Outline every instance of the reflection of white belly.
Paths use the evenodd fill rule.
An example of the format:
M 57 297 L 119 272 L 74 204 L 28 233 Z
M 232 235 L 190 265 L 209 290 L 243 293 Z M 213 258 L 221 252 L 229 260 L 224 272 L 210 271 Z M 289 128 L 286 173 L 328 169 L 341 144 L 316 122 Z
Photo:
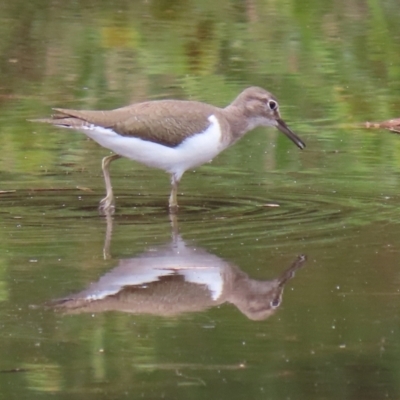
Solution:
M 91 125 L 80 130 L 102 146 L 109 149 L 118 154 L 125 157 L 142 163 L 146 165 L 164 170 L 170 173 L 174 173 L 179 176 L 188 169 L 198 166 L 209 161 L 222 151 L 226 147 L 221 142 L 221 132 L 220 125 L 217 118 L 213 115 L 209 116 L 210 126 L 203 132 L 189 137 L 176 147 L 172 148 L 148 141 L 136 138 L 126 136 L 122 136 L 116 133 L 112 129 L 102 128 Z
M 161 277 L 173 275 L 178 275 L 183 276 L 186 282 L 206 286 L 210 292 L 211 296 L 214 301 L 218 299 L 222 293 L 223 287 L 222 271 L 219 266 L 213 267 L 187 267 L 188 263 L 185 263 L 186 267 L 178 265 L 183 263 L 172 263 L 163 267 L 156 261 L 153 266 L 147 265 L 137 266 L 133 269 L 128 269 L 122 273 L 120 268 L 105 275 L 97 282 L 91 285 L 89 289 L 85 291 L 87 300 L 98 300 L 117 293 L 127 286 L 143 286 L 160 280 Z
M 212 267 L 208 268 L 190 269 L 181 271 L 181 274 L 184 276 L 186 281 L 189 282 L 201 285 L 206 285 L 211 294 L 213 300 L 216 301 L 221 296 L 223 288 L 223 282 L 221 274 L 221 269 L 217 267 Z

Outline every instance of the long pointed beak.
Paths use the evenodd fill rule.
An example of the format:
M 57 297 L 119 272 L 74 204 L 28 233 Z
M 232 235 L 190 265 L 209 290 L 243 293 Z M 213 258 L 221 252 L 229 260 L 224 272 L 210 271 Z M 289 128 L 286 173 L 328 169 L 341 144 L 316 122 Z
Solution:
M 291 140 L 301 149 L 304 149 L 306 146 L 304 142 L 289 128 L 283 120 L 279 118 L 279 119 L 275 120 L 277 121 L 277 128 L 283 133 Z

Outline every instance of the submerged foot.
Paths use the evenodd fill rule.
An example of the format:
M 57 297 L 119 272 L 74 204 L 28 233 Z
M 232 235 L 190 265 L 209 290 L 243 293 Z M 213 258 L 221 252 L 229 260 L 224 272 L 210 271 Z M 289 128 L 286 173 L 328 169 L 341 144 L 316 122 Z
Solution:
M 173 215 L 177 214 L 179 209 L 179 207 L 176 203 L 175 205 L 169 205 L 169 213 Z
M 109 198 L 111 197 L 106 196 L 106 197 L 102 199 L 99 203 L 98 209 L 101 214 L 106 215 L 113 214 L 115 211 L 115 206 L 113 197 Z

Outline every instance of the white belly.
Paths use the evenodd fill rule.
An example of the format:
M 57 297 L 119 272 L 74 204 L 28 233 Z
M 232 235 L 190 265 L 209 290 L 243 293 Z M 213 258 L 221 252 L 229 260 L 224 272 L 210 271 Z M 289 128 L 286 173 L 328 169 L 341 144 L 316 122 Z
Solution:
M 139 162 L 151 167 L 159 168 L 175 175 L 178 179 L 187 170 L 210 161 L 218 154 L 227 147 L 221 140 L 221 131 L 219 122 L 215 116 L 213 114 L 208 118 L 211 124 L 205 131 L 190 137 L 183 141 L 179 146 L 172 148 L 148 141 L 137 138 L 122 136 L 109 129 L 92 126 L 82 129 L 82 132 L 102 146 L 109 149 L 122 156 Z

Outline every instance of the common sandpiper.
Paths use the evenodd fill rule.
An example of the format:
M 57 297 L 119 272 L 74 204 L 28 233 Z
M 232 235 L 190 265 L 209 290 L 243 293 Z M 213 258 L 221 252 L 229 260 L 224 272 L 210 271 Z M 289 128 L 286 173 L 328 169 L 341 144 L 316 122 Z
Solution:
M 118 158 L 125 157 L 149 166 L 161 169 L 170 174 L 172 188 L 169 200 L 169 211 L 174 214 L 178 208 L 177 196 L 178 184 L 185 171 L 201 165 L 212 160 L 217 155 L 240 139 L 249 131 L 259 126 L 270 126 L 278 128 L 301 149 L 305 149 L 305 144 L 285 123 L 281 118 L 277 99 L 269 92 L 259 87 L 249 87 L 240 93 L 232 103 L 223 109 L 203 102 L 175 100 L 158 100 L 132 104 L 118 109 L 104 111 L 78 110 L 55 108 L 55 114 L 48 118 L 33 120 L 39 122 L 49 123 L 55 126 L 74 129 L 82 132 L 102 146 L 116 153 L 103 158 L 102 165 L 106 188 L 106 197 L 100 201 L 99 209 L 106 213 L 114 209 L 114 198 L 109 171 L 110 163 Z

